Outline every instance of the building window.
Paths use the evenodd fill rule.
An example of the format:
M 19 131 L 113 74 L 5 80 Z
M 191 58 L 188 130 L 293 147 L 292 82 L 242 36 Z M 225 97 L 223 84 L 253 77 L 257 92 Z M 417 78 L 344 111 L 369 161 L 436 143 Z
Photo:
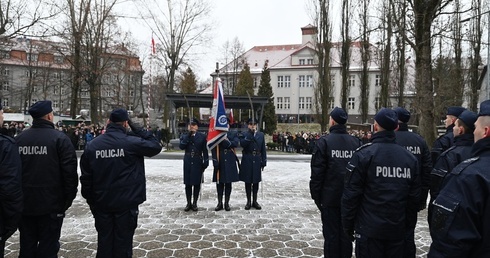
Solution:
M 349 81 L 348 84 L 349 82 L 349 87 L 355 87 L 355 77 L 354 75 L 350 75 L 349 77 Z
M 290 97 L 285 97 L 284 100 L 284 109 L 290 109 Z
M 254 88 L 257 88 L 258 84 L 258 78 L 256 77 L 253 78 L 254 82 Z
M 9 99 L 7 98 L 3 98 L 3 103 L 2 103 L 4 107 L 8 107 L 9 105 Z
M 335 104 L 334 97 L 329 97 L 329 105 L 330 109 L 334 109 L 335 108 Z
M 353 97 L 349 97 L 348 100 L 348 109 L 352 109 L 351 110 L 355 109 L 355 98 Z
M 10 89 L 9 85 L 9 81 L 3 81 L 2 84 L 2 90 L 5 91 L 9 91 L 9 87 Z
M 129 92 L 129 96 L 132 97 L 134 96 L 134 89 L 132 88 L 130 88 Z
M 279 76 L 277 77 L 278 83 L 278 88 L 280 88 L 284 87 L 284 80 L 283 76 Z
M 10 59 L 10 52 L 8 51 L 0 51 L 0 58 L 5 59 Z
M 307 64 L 309 65 L 313 65 L 313 59 L 307 59 Z
M 299 82 L 299 87 L 305 87 L 306 81 L 306 77 L 304 75 L 300 75 L 298 78 Z
M 335 86 L 335 74 L 331 74 L 330 77 L 331 75 L 331 87 L 334 88 Z
M 284 76 L 284 87 L 289 88 L 291 84 L 291 77 L 289 76 Z
M 299 59 L 299 65 L 305 65 L 305 59 Z
M 2 75 L 7 76 L 11 73 L 10 72 L 8 68 L 4 68 L 2 71 Z
M 64 101 L 62 100 L 60 104 L 60 108 L 63 109 L 64 107 Z
M 382 75 L 377 74 L 375 77 L 375 86 L 380 86 L 381 76 Z
M 307 75 L 306 78 L 306 87 L 313 87 L 313 76 L 311 75 Z
M 306 106 L 305 104 L 306 109 L 311 109 L 312 107 L 312 97 L 306 97 Z
M 38 100 L 34 98 L 32 99 L 31 100 L 31 105 L 35 104 Z
M 56 79 L 60 79 L 61 77 L 60 73 L 56 72 L 52 73 L 52 78 Z
M 34 62 L 38 61 L 38 54 L 28 53 L 27 56 L 27 60 L 30 61 L 34 61 Z
M 64 95 L 66 94 L 66 92 L 65 88 L 61 87 L 61 93 L 59 94 Z
M 59 106 L 58 105 L 58 101 L 57 100 L 53 100 L 52 104 L 53 106 L 53 108 L 58 108 Z
M 87 91 L 82 91 L 81 93 L 81 97 L 88 97 L 89 96 L 89 92 Z
M 297 108 L 302 109 L 306 108 L 305 107 L 305 98 L 303 97 L 299 97 L 299 107 Z
M 283 107 L 283 98 L 281 97 L 277 97 L 277 109 L 282 109 Z
M 54 58 L 54 62 L 57 63 L 63 63 L 64 59 L 63 56 L 55 55 Z

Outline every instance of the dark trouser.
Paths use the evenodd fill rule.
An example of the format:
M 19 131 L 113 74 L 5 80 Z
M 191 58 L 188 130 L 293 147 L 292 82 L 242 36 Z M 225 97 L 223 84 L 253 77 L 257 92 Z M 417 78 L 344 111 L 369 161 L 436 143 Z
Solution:
M 356 234 L 356 239 L 355 250 L 356 258 L 370 258 L 374 257 L 379 258 L 384 258 L 403 257 L 404 253 L 405 239 L 381 239 L 369 238 L 365 236 L 359 235 Z
M 20 251 L 19 258 L 56 258 L 60 247 L 59 239 L 60 237 L 64 214 L 49 214 L 38 216 L 22 216 L 19 227 L 20 237 Z
M 415 258 L 416 256 L 416 247 L 414 239 L 414 229 L 411 229 L 407 231 L 407 233 L 405 241 L 405 248 L 404 253 L 405 253 L 403 257 L 406 258 Z
M 352 242 L 348 238 L 343 231 L 341 221 L 341 212 L 340 207 L 335 207 L 323 206 L 321 213 L 323 226 L 324 246 L 324 258 L 348 258 L 352 257 Z
M 4 240 L 0 240 L 0 258 L 4 258 L 4 254 L 5 242 Z
M 199 196 L 201 186 L 200 184 L 196 185 L 190 185 L 186 184 L 185 187 L 186 197 L 188 205 L 189 204 L 191 204 L 191 199 L 193 196 L 193 203 L 196 204 Z M 194 190 L 194 191 L 192 190 L 193 188 Z
M 224 192 L 225 196 L 225 197 L 229 197 L 231 195 L 232 189 L 232 183 L 218 183 L 216 184 L 217 188 L 218 200 L 221 200 Z
M 138 211 L 138 207 L 118 212 L 105 212 L 93 210 L 91 211 L 94 216 L 96 229 L 98 233 L 97 258 L 125 258 L 132 257 L 133 236 L 137 225 Z
M 250 202 L 251 196 L 252 190 L 253 192 L 253 201 L 256 202 L 257 200 L 257 196 L 259 188 L 259 183 L 245 183 L 246 197 L 247 195 L 247 202 Z

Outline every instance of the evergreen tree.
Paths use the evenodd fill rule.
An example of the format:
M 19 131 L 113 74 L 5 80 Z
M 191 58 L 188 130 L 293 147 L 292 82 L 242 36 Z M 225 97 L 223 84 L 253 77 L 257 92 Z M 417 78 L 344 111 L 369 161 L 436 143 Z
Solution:
M 268 101 L 264 107 L 263 118 L 263 122 L 265 122 L 265 127 L 263 130 L 264 133 L 271 135 L 277 128 L 277 122 L 274 103 L 273 92 L 272 87 L 270 83 L 271 80 L 270 75 L 270 71 L 266 60 L 263 70 L 262 69 L 260 84 L 258 92 L 258 96 L 267 97 Z
M 240 72 L 239 77 L 238 84 L 237 82 L 236 88 L 235 95 L 242 96 L 247 96 L 247 91 L 250 96 L 254 96 L 253 81 L 252 75 L 251 74 L 249 65 L 246 63 L 242 71 Z M 234 117 L 239 119 L 241 121 L 246 121 L 249 116 L 249 110 L 240 110 L 238 115 L 237 117 L 234 113 Z
M 190 67 L 188 67 L 186 71 L 182 73 L 182 79 L 180 83 L 180 92 L 183 94 L 193 94 L 197 93 L 197 83 L 196 76 Z M 191 108 L 191 110 L 187 109 L 189 108 L 184 108 L 183 112 L 185 117 L 190 115 L 189 119 L 193 118 L 194 117 L 199 117 L 199 108 Z M 192 114 L 190 114 L 191 112 L 192 110 Z

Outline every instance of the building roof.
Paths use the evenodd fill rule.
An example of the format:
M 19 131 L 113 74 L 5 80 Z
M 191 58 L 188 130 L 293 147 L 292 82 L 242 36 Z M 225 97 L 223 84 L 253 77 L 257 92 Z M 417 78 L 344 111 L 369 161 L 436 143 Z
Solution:
M 183 94 L 177 93 L 175 94 L 166 94 L 167 98 L 172 101 L 175 108 L 184 107 L 195 107 L 212 108 L 213 100 L 213 94 Z M 242 96 L 224 95 L 225 104 L 226 108 L 235 109 L 251 109 L 250 102 L 248 96 Z M 251 96 L 250 98 L 254 106 L 254 110 L 258 110 L 260 108 L 268 102 L 268 97 Z

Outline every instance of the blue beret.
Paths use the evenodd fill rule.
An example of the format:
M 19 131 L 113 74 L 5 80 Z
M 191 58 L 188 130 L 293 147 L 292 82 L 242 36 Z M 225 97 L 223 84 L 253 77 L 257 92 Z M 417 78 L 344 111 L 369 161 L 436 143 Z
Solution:
M 199 120 L 197 118 L 193 118 L 188 122 L 192 125 L 199 125 Z
M 474 112 L 468 110 L 464 110 L 459 116 L 458 119 L 462 121 L 469 129 L 474 130 L 475 128 L 474 124 L 476 121 L 478 117 L 478 115 Z
M 395 130 L 398 126 L 398 118 L 396 113 L 394 110 L 386 108 L 382 108 L 375 116 L 374 118 L 377 123 L 383 128 L 386 130 L 391 131 Z
M 456 117 L 457 117 L 465 110 L 466 110 L 465 108 L 458 106 L 450 106 L 452 107 L 448 107 L 447 111 L 447 115 L 452 115 Z
M 47 114 L 48 114 L 53 111 L 52 106 L 52 102 L 48 100 L 44 100 L 46 101 L 39 101 L 34 104 L 29 108 L 28 113 L 34 118 L 38 118 L 42 117 Z
M 128 121 L 129 119 L 128 113 L 125 109 L 121 108 L 117 108 L 112 111 L 110 115 L 110 121 L 113 122 L 119 122 Z
M 341 108 L 340 107 L 336 107 L 331 111 L 330 115 L 334 121 L 340 124 L 344 124 L 347 122 L 348 116 L 346 112 Z
M 402 107 L 398 107 L 394 108 L 394 110 L 396 113 L 398 117 L 398 120 L 404 123 L 406 123 L 410 120 L 411 114 L 409 111 Z
M 257 119 L 255 119 L 249 118 L 247 122 L 249 124 L 258 124 L 258 123 Z
M 480 105 L 480 110 L 478 116 L 490 116 L 490 100 L 487 100 L 483 101 Z

